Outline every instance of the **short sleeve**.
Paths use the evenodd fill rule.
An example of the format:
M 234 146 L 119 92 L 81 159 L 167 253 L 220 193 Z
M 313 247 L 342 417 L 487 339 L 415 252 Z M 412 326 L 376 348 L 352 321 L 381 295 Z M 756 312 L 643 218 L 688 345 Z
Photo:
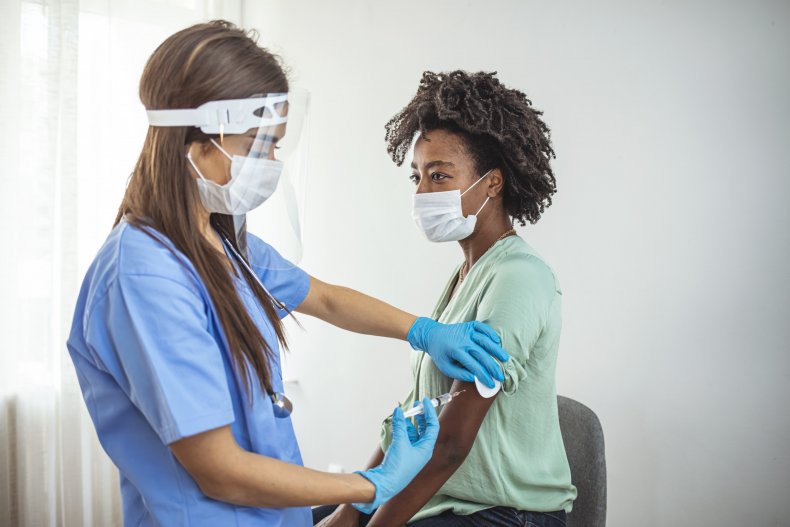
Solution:
M 295 309 L 303 302 L 309 292 L 310 284 L 310 277 L 306 272 L 280 255 L 275 249 L 255 236 L 248 233 L 248 254 L 251 267 L 272 295 L 286 306 L 287 310 L 277 310 L 281 319 Z
M 90 324 L 94 329 L 88 331 L 89 339 L 92 331 L 107 332 L 102 341 L 108 344 L 103 351 L 105 363 L 121 387 L 165 444 L 169 444 L 179 439 L 233 423 L 234 415 L 222 351 L 210 331 L 206 305 L 196 289 L 173 278 L 144 274 L 121 274 L 108 290 L 103 306 L 94 310 Z
M 477 312 L 477 319 L 488 324 L 501 336 L 503 348 L 510 354 L 511 358 L 504 366 L 505 381 L 503 385 L 503 394 L 512 394 L 517 390 L 519 382 L 525 379 L 527 375 L 526 365 L 532 349 L 543 331 L 552 305 L 561 293 L 553 272 L 544 262 L 534 256 L 521 254 L 509 256 L 497 266 L 490 283 L 482 297 Z

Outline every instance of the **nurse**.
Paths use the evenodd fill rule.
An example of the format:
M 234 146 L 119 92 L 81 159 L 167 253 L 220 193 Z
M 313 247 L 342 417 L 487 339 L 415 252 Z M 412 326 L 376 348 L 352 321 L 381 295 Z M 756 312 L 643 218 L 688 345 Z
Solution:
M 68 345 L 87 406 L 102 445 L 120 471 L 124 524 L 138 526 L 259 525 L 296 527 L 312 525 L 309 505 L 349 503 L 368 513 L 402 490 L 430 459 L 438 431 L 438 418 L 429 404 L 419 431 L 404 419 L 400 408 L 393 413 L 393 443 L 380 466 L 353 474 L 329 474 L 304 468 L 290 418 L 291 403 L 284 397 L 279 356 L 285 340 L 281 319 L 294 311 L 319 318 L 349 331 L 408 340 L 413 348 L 425 351 L 446 375 L 463 381 L 504 379 L 495 359 L 508 360 L 496 333 L 481 322 L 447 325 L 409 314 L 353 290 L 323 283 L 285 260 L 268 244 L 234 225 L 234 219 L 263 203 L 273 193 L 283 167 L 274 154 L 287 132 L 289 108 L 288 82 L 278 59 L 259 47 L 244 31 L 221 21 L 193 26 L 168 38 L 150 57 L 141 79 L 140 94 L 151 124 L 111 232 L 88 271 L 79 295 Z

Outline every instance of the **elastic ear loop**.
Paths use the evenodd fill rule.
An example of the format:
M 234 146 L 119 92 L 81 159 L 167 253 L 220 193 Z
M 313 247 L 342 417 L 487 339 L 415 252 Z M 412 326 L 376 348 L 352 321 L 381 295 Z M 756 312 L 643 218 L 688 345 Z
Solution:
M 476 182 L 467 189 L 461 194 L 461 197 L 465 194 L 491 173 L 494 170 L 492 169 L 486 173 Z M 473 216 L 477 216 L 482 210 L 488 202 L 490 200 L 490 196 L 487 196 L 486 200 L 484 202 L 478 210 Z
M 475 214 L 475 216 L 479 215 L 479 214 L 488 202 L 490 198 L 490 197 L 487 196 L 487 198 L 482 205 Z
M 191 166 L 202 180 L 207 181 L 198 168 L 191 155 L 191 152 L 187 152 L 186 157 Z
M 191 155 L 191 152 L 187 152 L 186 157 L 188 161 L 199 176 L 199 177 L 205 181 L 207 181 L 198 168 Z M 221 151 L 226 158 L 232 161 L 232 156 L 225 151 L 212 137 L 210 141 L 213 145 Z M 223 129 L 221 124 L 220 131 L 221 142 L 222 141 L 223 133 Z
M 493 169 L 491 169 L 482 176 L 480 178 L 477 182 L 474 183 L 462 193 L 461 192 L 461 197 L 473 188 L 479 183 L 493 171 Z
M 213 138 L 212 139 L 211 137 L 210 142 L 221 151 L 226 158 L 232 161 L 232 156 L 224 150 L 224 148 L 217 143 Z

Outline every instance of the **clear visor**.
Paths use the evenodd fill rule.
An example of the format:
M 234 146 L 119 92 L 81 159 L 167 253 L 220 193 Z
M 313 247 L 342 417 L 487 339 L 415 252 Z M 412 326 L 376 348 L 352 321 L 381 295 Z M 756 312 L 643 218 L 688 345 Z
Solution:
M 262 205 L 243 217 L 235 217 L 238 239 L 244 240 L 243 232 L 247 229 L 271 245 L 289 261 L 297 263 L 301 260 L 303 249 L 303 234 L 302 229 L 305 207 L 305 193 L 307 181 L 307 135 L 309 103 L 309 93 L 303 90 L 295 90 L 287 93 L 287 99 L 283 101 L 276 99 L 270 104 L 259 107 L 260 126 L 245 133 L 237 153 L 246 157 L 243 163 L 255 163 L 259 159 L 269 159 L 283 162 L 283 171 L 278 184 L 270 198 Z M 225 136 L 226 143 L 234 141 L 233 137 Z
M 222 123 L 199 127 L 206 133 L 219 136 L 216 140 L 230 157 L 239 156 L 255 159 L 266 159 L 286 161 L 298 148 L 307 108 L 307 92 L 291 92 L 287 94 L 270 94 L 254 97 L 247 100 L 227 101 L 223 109 L 231 115 L 238 115 L 238 122 Z

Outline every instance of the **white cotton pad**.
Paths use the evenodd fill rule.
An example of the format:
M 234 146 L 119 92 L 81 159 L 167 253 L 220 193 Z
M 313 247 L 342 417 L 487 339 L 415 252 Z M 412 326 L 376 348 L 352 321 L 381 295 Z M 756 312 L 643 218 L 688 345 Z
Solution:
M 495 379 L 494 380 L 494 388 L 489 388 L 475 377 L 475 385 L 479 394 L 484 398 L 491 398 L 499 392 L 501 388 L 501 382 Z

